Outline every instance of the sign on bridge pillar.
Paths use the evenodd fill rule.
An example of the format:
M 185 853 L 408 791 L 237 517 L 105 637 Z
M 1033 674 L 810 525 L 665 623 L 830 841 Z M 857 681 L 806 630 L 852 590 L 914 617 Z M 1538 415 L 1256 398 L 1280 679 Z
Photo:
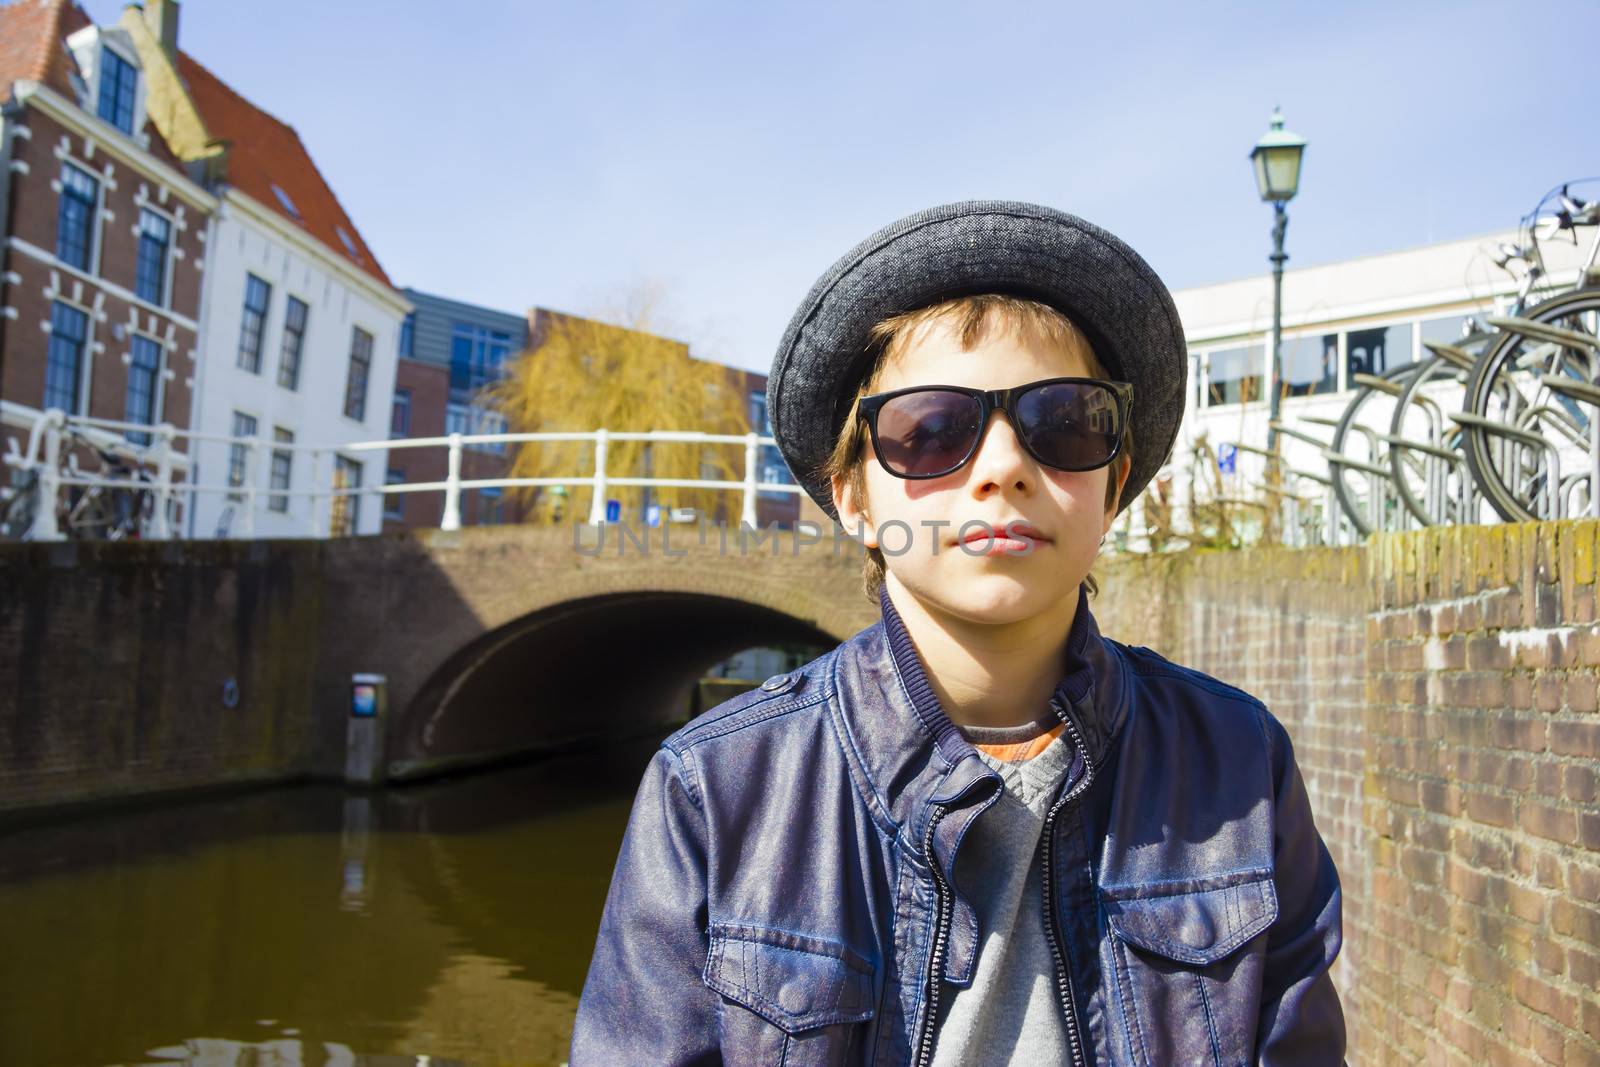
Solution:
M 384 733 L 387 708 L 387 684 L 385 674 L 356 673 L 351 676 L 350 710 L 347 725 L 345 780 L 353 784 L 376 785 L 383 780 Z

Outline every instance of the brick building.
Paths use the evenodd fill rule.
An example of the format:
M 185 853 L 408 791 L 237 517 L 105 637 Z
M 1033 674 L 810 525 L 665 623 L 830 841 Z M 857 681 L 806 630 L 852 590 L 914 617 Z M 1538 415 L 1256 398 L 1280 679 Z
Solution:
M 456 432 L 475 434 L 504 432 L 504 419 L 477 401 L 477 390 L 500 377 L 505 363 L 528 347 L 528 321 L 519 316 L 407 288 L 401 291 L 414 307 L 402 325 L 390 427 L 391 438 L 429 438 Z M 384 530 L 440 526 L 445 498 L 443 492 L 387 493 L 383 514 Z M 386 482 L 431 482 L 445 480 L 448 461 L 448 451 L 440 446 L 390 450 L 385 477 Z M 522 513 L 516 493 L 496 487 L 464 491 L 459 503 L 462 526 L 518 521 Z M 503 445 L 476 445 L 463 448 L 460 475 L 464 480 L 504 477 L 510 465 L 511 449 Z
M 148 81 L 138 51 L 121 27 L 95 25 L 79 5 L 63 0 L 22 0 L 0 8 L 0 240 L 0 448 L 26 448 L 28 430 L 41 410 L 54 407 L 75 415 L 188 428 L 195 394 L 206 230 L 217 201 L 185 169 L 147 115 Z M 120 435 L 139 445 L 151 443 L 151 432 L 130 430 Z M 180 474 L 190 466 L 180 439 L 174 467 Z
M 767 375 L 752 371 L 729 367 L 728 374 L 735 388 L 744 395 L 750 429 L 765 436 L 773 433 L 766 398 Z M 804 494 L 757 489 L 757 525 L 763 528 L 774 525 L 791 529 L 802 515 L 800 500 Z M 763 445 L 759 455 L 757 478 L 758 483 L 794 484 L 777 445 Z M 737 518 L 737 509 L 731 512 Z

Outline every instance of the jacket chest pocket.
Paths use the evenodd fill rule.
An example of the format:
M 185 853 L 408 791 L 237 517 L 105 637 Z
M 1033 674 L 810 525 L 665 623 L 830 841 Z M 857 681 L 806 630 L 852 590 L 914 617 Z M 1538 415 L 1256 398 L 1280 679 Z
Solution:
M 747 924 L 713 923 L 703 981 L 723 996 L 720 1019 L 723 1060 L 731 1064 L 769 1064 L 787 1067 L 839 1067 L 862 1057 L 867 1028 L 875 1007 L 875 966 L 839 941 Z
M 1100 889 L 1110 935 L 1109 948 L 1120 1015 L 1135 1063 L 1148 1066 L 1193 1065 L 1232 1067 L 1253 1062 L 1267 930 L 1278 916 L 1278 905 L 1271 871 L 1249 870 L 1197 881 Z

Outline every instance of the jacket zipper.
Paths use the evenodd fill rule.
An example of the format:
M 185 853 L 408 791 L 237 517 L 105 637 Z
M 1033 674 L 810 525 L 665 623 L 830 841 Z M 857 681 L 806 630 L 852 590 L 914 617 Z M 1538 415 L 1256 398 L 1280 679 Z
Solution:
M 952 911 L 947 884 L 932 848 L 935 828 L 949 809 L 939 805 L 932 814 L 923 842 L 923 850 L 934 876 L 936 904 L 936 920 L 926 979 L 926 1006 L 918 1039 L 915 1043 L 916 1053 L 914 1060 L 915 1067 L 928 1067 L 931 1061 L 933 1041 L 944 962 L 948 946 L 948 934 Z
M 1065 1016 L 1074 1067 L 1084 1067 L 1085 1061 L 1081 1037 L 1078 1028 L 1075 995 L 1070 973 L 1061 944 L 1062 939 L 1054 898 L 1052 851 L 1054 819 L 1061 808 L 1081 795 L 1094 779 L 1093 766 L 1083 741 L 1071 718 L 1062 712 L 1057 702 L 1052 699 L 1051 704 L 1062 718 L 1083 761 L 1084 777 L 1052 807 L 1045 820 L 1041 845 L 1041 888 L 1047 938 L 1056 968 L 1057 988 Z

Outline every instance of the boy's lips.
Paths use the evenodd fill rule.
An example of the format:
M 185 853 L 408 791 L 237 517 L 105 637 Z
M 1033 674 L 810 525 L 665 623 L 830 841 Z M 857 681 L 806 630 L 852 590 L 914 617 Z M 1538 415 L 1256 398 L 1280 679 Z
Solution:
M 1036 543 L 1049 543 L 1051 539 L 1035 527 L 1017 520 L 1010 522 L 991 525 L 987 524 L 970 532 L 957 543 L 964 544 L 976 541 L 1017 541 L 1020 537 Z

